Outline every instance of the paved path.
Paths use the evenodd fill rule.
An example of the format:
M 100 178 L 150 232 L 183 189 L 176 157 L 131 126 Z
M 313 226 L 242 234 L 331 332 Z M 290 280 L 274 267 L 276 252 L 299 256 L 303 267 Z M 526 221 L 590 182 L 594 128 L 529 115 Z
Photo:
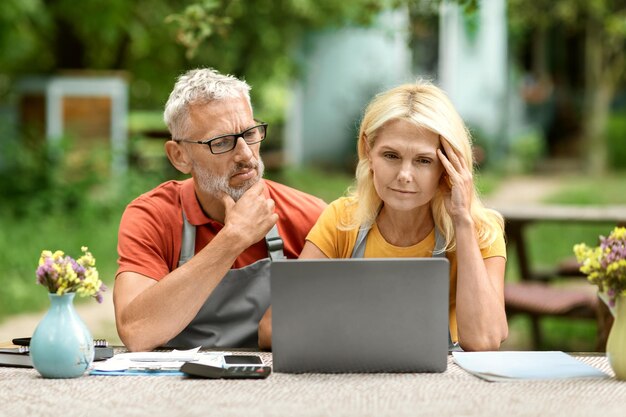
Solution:
M 507 180 L 484 201 L 487 206 L 496 206 L 500 204 L 507 204 L 536 202 L 559 189 L 561 182 L 558 177 L 518 177 Z M 85 322 L 95 338 L 105 338 L 115 344 L 120 344 L 115 327 L 114 314 L 112 298 L 112 285 L 110 285 L 110 291 L 105 293 L 103 305 L 90 300 L 80 303 L 76 307 L 79 314 Z M 6 341 L 15 337 L 31 335 L 38 323 L 42 318 L 46 311 L 38 313 L 16 315 L 0 323 L 0 341 Z M 515 343 L 512 339 L 510 342 Z
M 112 292 L 104 293 L 104 299 L 102 305 L 93 300 L 83 300 L 80 302 L 75 302 L 76 310 L 91 332 L 94 338 L 105 338 L 112 344 L 121 344 L 115 328 L 114 312 L 112 298 Z M 47 310 L 37 313 L 20 314 L 11 317 L 0 324 L 0 341 L 8 341 L 17 337 L 27 337 L 32 335 L 37 325 L 41 321 Z
M 483 199 L 487 206 L 512 205 L 518 203 L 535 203 L 539 202 L 548 196 L 558 191 L 563 185 L 564 179 L 555 176 L 553 177 L 521 176 L 505 180 L 493 193 Z

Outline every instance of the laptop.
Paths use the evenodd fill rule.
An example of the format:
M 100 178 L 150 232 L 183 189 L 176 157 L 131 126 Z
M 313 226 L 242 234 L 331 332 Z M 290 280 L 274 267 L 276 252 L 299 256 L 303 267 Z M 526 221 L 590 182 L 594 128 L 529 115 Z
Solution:
M 322 373 L 377 372 L 442 372 L 446 370 L 448 350 L 449 261 L 444 258 L 368 258 L 352 259 L 280 260 L 271 263 L 272 338 L 273 366 L 275 372 L 295 373 L 316 372 Z

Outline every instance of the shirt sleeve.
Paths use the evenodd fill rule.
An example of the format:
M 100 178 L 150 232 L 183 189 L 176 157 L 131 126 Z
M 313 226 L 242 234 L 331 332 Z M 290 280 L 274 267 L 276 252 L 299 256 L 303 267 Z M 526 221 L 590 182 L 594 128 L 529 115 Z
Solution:
M 170 223 L 171 218 L 162 213 L 146 199 L 134 201 L 127 207 L 122 216 L 118 236 L 118 270 L 116 276 L 123 272 L 135 272 L 149 277 L 153 279 L 158 280 L 167 275 L 173 268 L 171 264 L 174 258 L 175 247 L 173 232 L 174 225 Z M 182 218 L 180 222 L 182 230 Z
M 502 232 L 500 232 L 497 237 L 495 241 L 489 246 L 480 250 L 484 259 L 497 256 L 507 258 L 506 246 L 504 236 Z
M 326 207 L 305 239 L 317 246 L 328 258 L 349 258 L 358 232 L 358 228 L 351 230 L 342 230 L 338 227 L 340 224 L 339 220 L 345 218 L 346 212 L 345 198 L 340 198 Z

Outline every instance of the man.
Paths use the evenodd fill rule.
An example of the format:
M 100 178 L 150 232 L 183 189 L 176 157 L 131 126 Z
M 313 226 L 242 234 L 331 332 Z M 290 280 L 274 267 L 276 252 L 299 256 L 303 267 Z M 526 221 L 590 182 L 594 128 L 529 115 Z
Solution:
M 260 142 L 265 138 L 267 125 L 254 119 L 249 94 L 250 86 L 245 82 L 208 68 L 188 71 L 179 78 L 166 104 L 164 118 L 172 137 L 165 145 L 166 154 L 174 167 L 192 177 L 184 181 L 168 181 L 133 201 L 125 210 L 120 225 L 118 246 L 119 264 L 114 287 L 114 299 L 117 329 L 123 342 L 130 351 L 146 351 L 161 346 L 189 348 L 197 346 L 226 347 L 257 347 L 259 322 L 269 306 L 269 264 L 272 259 L 283 257 L 296 258 L 302 249 L 306 235 L 325 206 L 321 200 L 277 183 L 261 179 L 264 167 L 259 154 Z

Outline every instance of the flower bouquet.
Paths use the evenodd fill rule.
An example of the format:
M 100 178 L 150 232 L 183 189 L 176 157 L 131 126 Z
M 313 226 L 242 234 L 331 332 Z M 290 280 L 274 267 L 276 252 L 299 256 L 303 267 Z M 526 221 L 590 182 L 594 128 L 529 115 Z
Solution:
M 626 235 L 626 227 L 616 227 L 607 237 L 601 236 L 599 247 L 590 247 L 584 244 L 578 244 L 574 246 L 574 251 L 580 265 L 580 271 L 587 275 L 589 281 L 598 286 L 598 294 L 608 306 L 615 318 L 608 338 L 606 347 L 607 357 L 617 379 L 626 381 Z
M 589 281 L 598 286 L 599 294 L 607 304 L 611 310 L 613 314 L 617 298 L 621 295 L 626 295 L 626 227 L 617 227 L 606 237 L 600 235 L 600 245 L 596 247 L 590 247 L 583 243 L 578 244 L 574 246 L 574 252 L 580 265 L 580 271 L 587 275 Z
M 86 247 L 81 247 L 83 255 L 76 260 L 58 250 L 54 252 L 47 250 L 42 251 L 36 272 L 37 283 L 46 286 L 49 292 L 50 308 L 33 333 L 30 344 L 30 353 L 34 367 L 44 378 L 68 378 L 79 377 L 87 370 L 94 358 L 93 339 L 88 329 L 77 313 L 73 305 L 74 295 L 94 297 L 99 303 L 103 301 L 102 292 L 106 289 L 99 277 L 95 264 L 95 259 Z
M 48 288 L 49 292 L 59 295 L 75 292 L 80 296 L 93 296 L 100 304 L 103 300 L 102 292 L 106 290 L 105 286 L 99 278 L 98 272 L 95 266 L 96 261 L 92 254 L 88 251 L 88 248 L 83 246 L 81 250 L 84 254 L 76 260 L 69 256 L 66 256 L 63 251 L 57 250 L 54 253 L 48 250 L 43 250 L 39 260 L 39 265 L 36 271 L 37 283 L 43 285 Z

